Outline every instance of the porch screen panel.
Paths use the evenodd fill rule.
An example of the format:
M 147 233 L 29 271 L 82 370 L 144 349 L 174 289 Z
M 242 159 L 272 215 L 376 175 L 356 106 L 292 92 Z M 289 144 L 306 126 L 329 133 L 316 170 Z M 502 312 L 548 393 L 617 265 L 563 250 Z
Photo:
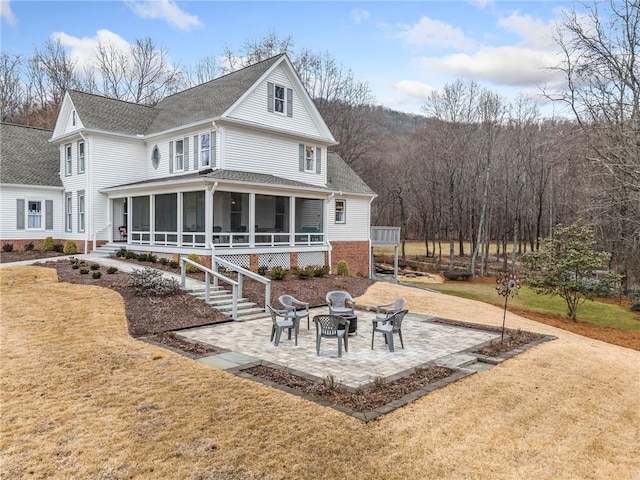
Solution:
M 139 197 L 132 197 L 131 206 L 132 228 L 133 231 L 138 231 L 149 232 L 150 228 L 150 198 L 147 196 L 143 196 Z
M 309 232 L 313 231 L 318 232 L 323 232 L 323 201 L 319 199 L 314 199 L 296 198 L 296 232 L 304 231 Z
M 187 192 L 183 194 L 183 231 L 188 232 L 205 232 L 205 191 L 198 191 L 196 192 Z
M 155 198 L 155 232 L 170 232 L 171 234 L 166 235 L 166 242 L 177 242 L 177 193 L 170 194 L 156 195 Z M 156 234 L 156 241 L 162 242 L 165 238 L 164 234 Z

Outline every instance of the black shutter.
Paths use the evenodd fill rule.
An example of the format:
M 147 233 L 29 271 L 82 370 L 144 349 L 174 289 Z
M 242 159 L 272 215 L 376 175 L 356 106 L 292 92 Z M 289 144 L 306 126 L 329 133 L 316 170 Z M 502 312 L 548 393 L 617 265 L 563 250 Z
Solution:
M 274 83 L 268 81 L 267 85 L 268 89 L 268 93 L 267 97 L 268 99 L 268 103 L 267 108 L 268 112 L 273 112 L 274 110 Z
M 17 199 L 17 207 L 16 211 L 17 225 L 17 229 L 22 230 L 26 229 L 25 228 L 25 200 L 23 199 Z

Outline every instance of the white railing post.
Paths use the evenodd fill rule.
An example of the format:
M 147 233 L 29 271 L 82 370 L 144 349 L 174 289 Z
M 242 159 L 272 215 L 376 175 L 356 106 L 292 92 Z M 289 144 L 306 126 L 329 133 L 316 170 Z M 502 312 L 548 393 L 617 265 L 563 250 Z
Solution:
M 268 312 L 267 307 L 267 305 L 270 305 L 271 294 L 270 283 L 267 283 L 265 287 L 265 312 Z
M 238 303 L 238 286 L 233 284 L 232 289 L 233 297 L 232 316 L 233 320 L 237 320 L 237 316 L 238 308 L 237 309 Z
M 238 292 L 239 298 L 242 298 L 243 286 L 243 281 L 244 275 L 240 272 L 238 272 L 238 280 L 237 278 L 238 284 Z
M 181 271 L 181 287 L 185 288 L 186 284 L 186 263 L 184 257 L 180 257 Z
M 210 298 L 210 276 L 209 272 L 205 272 L 205 302 L 209 304 Z

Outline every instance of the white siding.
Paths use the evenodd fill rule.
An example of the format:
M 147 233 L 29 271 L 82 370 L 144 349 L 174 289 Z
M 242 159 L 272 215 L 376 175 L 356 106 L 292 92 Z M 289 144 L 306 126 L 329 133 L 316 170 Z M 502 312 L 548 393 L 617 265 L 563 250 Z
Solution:
M 63 194 L 59 191 L 31 186 L 24 186 L 4 186 L 0 187 L 0 239 L 4 240 L 19 239 L 43 239 L 49 236 L 56 238 L 64 238 L 63 227 L 64 214 L 62 202 Z M 31 229 L 17 230 L 17 199 L 25 199 L 25 213 L 27 208 L 26 204 L 27 200 L 42 201 L 42 229 Z M 53 230 L 47 230 L 44 228 L 46 220 L 46 200 L 53 200 Z M 27 221 L 25 217 L 25 228 L 27 225 Z
M 324 186 L 327 150 L 322 146 L 322 170 L 320 174 L 299 171 L 299 142 L 293 139 L 275 136 L 269 136 L 260 133 L 248 131 L 242 131 L 236 128 L 226 127 L 224 137 L 224 148 L 225 156 L 222 168 L 227 169 L 253 172 L 273 175 L 318 186 Z
M 334 197 L 329 203 L 327 211 L 329 241 L 341 241 L 368 240 L 369 236 L 370 223 L 369 210 L 369 198 L 342 196 L 340 197 Z M 346 223 L 342 224 L 335 222 L 335 198 L 346 199 Z
M 89 198 L 87 187 L 87 218 L 86 233 L 92 236 L 92 232 L 98 232 L 98 239 L 106 240 L 108 236 L 107 225 L 113 222 L 108 213 L 108 200 L 106 195 L 98 192 L 103 188 L 146 180 L 146 168 L 144 164 L 147 160 L 150 164 L 150 156 L 146 158 L 146 148 L 142 140 L 128 139 L 120 137 L 95 136 L 88 137 L 89 151 L 87 168 L 90 172 L 92 183 L 92 194 Z M 77 223 L 76 217 L 73 221 Z
M 280 65 L 269 76 L 256 86 L 246 98 L 231 112 L 230 117 L 289 131 L 314 136 L 322 136 L 312 116 L 305 106 L 296 87 L 298 86 L 292 82 L 284 68 Z M 285 113 L 269 112 L 267 108 L 267 82 L 269 82 L 293 89 L 293 117 L 287 117 L 285 108 Z

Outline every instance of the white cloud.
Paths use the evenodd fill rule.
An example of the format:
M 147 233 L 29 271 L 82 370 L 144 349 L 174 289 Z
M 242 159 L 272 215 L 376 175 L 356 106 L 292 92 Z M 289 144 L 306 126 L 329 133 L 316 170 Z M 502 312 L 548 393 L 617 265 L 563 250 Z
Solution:
M 521 15 L 514 12 L 511 16 L 499 19 L 498 26 L 502 27 L 507 30 L 520 36 L 522 40 L 519 45 L 526 48 L 543 49 L 549 49 L 555 46 L 553 36 L 554 22 L 545 23 L 535 19 L 528 15 Z
M 409 96 L 414 97 L 425 100 L 428 98 L 435 89 L 427 84 L 419 81 L 407 80 L 401 80 L 393 85 L 393 89 L 401 93 L 405 94 Z
M 473 39 L 466 37 L 462 30 L 439 20 L 434 20 L 425 16 L 421 18 L 419 22 L 413 25 L 399 24 L 398 26 L 401 31 L 396 35 L 400 38 L 404 40 L 407 44 L 415 46 L 433 46 L 455 48 L 465 50 L 473 49 L 477 44 Z
M 370 19 L 371 18 L 371 14 L 369 11 L 361 9 L 352 9 L 349 14 L 350 16 L 356 24 L 359 24 Z
M 184 11 L 172 0 L 125 0 L 125 2 L 133 12 L 141 18 L 164 19 L 169 24 L 181 30 L 190 30 L 193 28 L 200 28 L 202 24 L 197 16 L 188 13 Z
M 14 14 L 11 8 L 9 0 L 0 0 L 0 17 L 5 20 L 6 24 L 12 27 L 17 24 L 17 19 Z
M 81 70 L 85 67 L 89 67 L 95 64 L 96 56 L 96 49 L 99 43 L 108 44 L 127 55 L 129 55 L 130 49 L 130 44 L 124 39 L 115 33 L 105 29 L 97 30 L 95 38 L 86 37 L 80 38 L 74 37 L 63 32 L 57 32 L 52 35 L 54 39 L 59 39 L 62 44 L 69 49 L 69 54 L 76 62 L 76 68 Z
M 434 57 L 424 57 L 415 61 L 426 76 L 436 73 L 447 73 L 459 78 L 488 81 L 497 85 L 522 86 L 533 86 L 545 84 L 551 85 L 560 80 L 557 72 L 550 71 L 548 67 L 557 63 L 556 54 L 514 46 L 504 46 L 502 47 L 484 47 L 473 54 L 457 53 L 438 58 Z
M 494 7 L 495 5 L 495 0 L 469 0 L 469 3 L 474 6 L 482 10 L 483 10 L 489 7 Z

